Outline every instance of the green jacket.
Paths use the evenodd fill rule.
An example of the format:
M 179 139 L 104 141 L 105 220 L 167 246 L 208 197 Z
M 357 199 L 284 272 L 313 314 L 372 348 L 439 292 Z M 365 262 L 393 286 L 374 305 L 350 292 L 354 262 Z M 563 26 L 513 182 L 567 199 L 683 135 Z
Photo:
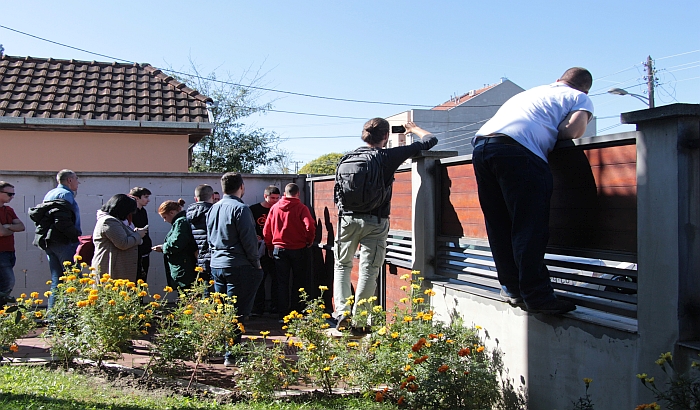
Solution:
M 184 288 L 189 287 L 195 280 L 197 275 L 195 270 L 197 259 L 196 255 L 198 250 L 196 242 L 192 233 L 191 227 L 183 211 L 176 215 L 173 221 L 172 227 L 166 236 L 163 245 L 163 250 L 166 272 L 168 272 L 168 284 L 173 287 Z

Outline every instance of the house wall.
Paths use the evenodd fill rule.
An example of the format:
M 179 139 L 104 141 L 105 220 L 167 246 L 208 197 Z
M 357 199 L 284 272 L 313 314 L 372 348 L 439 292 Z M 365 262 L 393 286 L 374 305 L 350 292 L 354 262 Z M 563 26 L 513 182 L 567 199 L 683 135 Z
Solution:
M 93 171 L 100 172 L 188 172 L 188 135 L 168 134 L 116 133 L 44 131 L 5 130 L 0 130 L 0 143 L 3 153 L 12 153 L 3 156 L 0 169 L 23 171 L 56 171 L 66 168 L 79 172 Z
M 149 232 L 154 244 L 162 243 L 170 227 L 157 213 L 158 206 L 165 200 L 175 200 L 182 198 L 187 202 L 186 207 L 193 203 L 194 190 L 197 185 L 205 183 L 211 185 L 215 191 L 221 192 L 220 174 L 202 173 L 143 173 L 77 172 L 81 183 L 76 198 L 80 208 L 82 230 L 84 235 L 91 234 L 96 222 L 96 211 L 115 193 L 128 193 L 131 187 L 139 186 L 146 187 L 152 192 L 151 201 L 146 208 L 149 218 Z M 32 245 L 34 234 L 34 225 L 27 215 L 28 209 L 42 201 L 45 193 L 56 186 L 55 172 L 40 172 L 0 171 L 0 179 L 15 185 L 16 195 L 9 205 L 13 208 L 26 227 L 26 231 L 14 234 L 17 262 L 14 270 L 17 281 L 12 296 L 37 291 L 41 294 L 50 287 L 45 282 L 51 279 L 45 252 Z M 248 205 L 263 201 L 263 191 L 269 185 L 276 185 L 282 189 L 287 183 L 296 182 L 304 190 L 304 179 L 291 175 L 243 175 L 246 191 L 243 200 Z M 162 289 L 166 284 L 162 254 L 151 252 L 151 262 L 147 281 L 155 289 Z

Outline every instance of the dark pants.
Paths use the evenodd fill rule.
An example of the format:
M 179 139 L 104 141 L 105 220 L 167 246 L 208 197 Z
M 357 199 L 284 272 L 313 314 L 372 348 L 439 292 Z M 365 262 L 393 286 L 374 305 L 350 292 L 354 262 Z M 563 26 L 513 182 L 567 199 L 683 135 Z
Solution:
M 274 259 L 271 258 L 266 255 L 260 258 L 260 262 L 263 270 L 263 277 L 260 285 L 257 291 L 252 312 L 260 314 L 264 313 L 265 309 L 266 295 L 266 291 L 265 287 L 267 278 L 271 278 L 271 299 L 275 299 L 277 296 L 277 287 L 276 268 Z
M 312 288 L 313 284 L 313 274 L 311 270 L 311 255 L 310 248 L 305 248 L 292 250 L 279 248 L 277 252 L 277 259 L 275 259 L 275 263 L 277 278 L 277 303 L 278 315 L 281 317 L 286 315 L 292 310 L 301 311 L 305 306 L 299 303 L 299 295 L 298 288 L 304 288 L 311 298 L 315 294 Z M 290 282 L 290 273 L 292 278 Z
M 241 267 L 221 268 L 211 268 L 211 272 L 214 283 L 214 288 L 215 292 L 222 293 L 236 298 L 237 313 L 241 318 L 250 315 L 254 301 L 255 295 L 263 276 L 262 270 L 251 266 L 239 266 Z
M 50 288 L 53 293 L 49 296 L 48 305 L 49 309 L 53 306 L 55 298 L 53 294 L 57 286 L 60 282 L 59 278 L 63 275 L 65 270 L 64 267 L 63 262 L 70 261 L 72 265 L 74 262 L 73 258 L 77 249 L 78 243 L 74 243 L 70 244 L 50 244 L 46 250 L 47 257 L 51 274 L 51 280 L 52 282 Z
M 0 307 L 4 306 L 5 302 L 13 301 L 10 296 L 15 284 L 15 277 L 13 269 L 16 262 L 16 256 L 14 251 L 2 251 L 0 254 Z
M 147 282 L 147 277 L 150 264 L 150 253 L 145 255 L 139 255 L 137 262 L 137 276 L 136 274 L 137 280 L 141 279 L 145 282 Z
M 488 238 L 501 285 L 512 295 L 521 295 L 528 307 L 536 307 L 555 298 L 550 282 L 549 273 L 544 262 L 544 256 L 549 236 L 549 218 L 553 181 L 552 175 L 548 164 L 520 144 L 489 143 L 476 148 L 473 153 L 473 164 L 478 186 L 478 195 L 485 219 Z

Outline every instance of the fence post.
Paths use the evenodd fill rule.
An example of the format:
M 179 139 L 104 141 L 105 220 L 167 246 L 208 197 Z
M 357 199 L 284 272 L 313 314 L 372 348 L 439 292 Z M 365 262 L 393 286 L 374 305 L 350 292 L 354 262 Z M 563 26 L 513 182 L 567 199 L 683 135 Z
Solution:
M 641 340 L 639 362 L 640 369 L 648 368 L 660 353 L 675 349 L 676 354 L 684 343 L 700 343 L 700 232 L 700 104 L 673 104 L 661 107 L 621 114 L 622 123 L 636 124 L 639 135 L 637 142 L 638 276 L 638 327 Z
M 422 276 L 428 279 L 435 275 L 436 237 L 437 233 L 436 216 L 439 211 L 436 205 L 437 185 L 438 181 L 436 167 L 439 159 L 458 155 L 456 151 L 422 151 L 419 155 L 412 158 L 411 165 L 412 200 L 412 240 L 413 270 L 420 271 Z

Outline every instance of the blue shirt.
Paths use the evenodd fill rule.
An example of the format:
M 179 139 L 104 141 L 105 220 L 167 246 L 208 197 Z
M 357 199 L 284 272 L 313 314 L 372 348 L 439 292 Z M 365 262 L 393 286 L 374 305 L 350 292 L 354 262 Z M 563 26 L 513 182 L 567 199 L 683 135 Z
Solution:
M 239 266 L 251 266 L 259 268 L 258 244 L 253 215 L 249 208 L 238 197 L 226 194 L 222 199 L 211 207 L 207 215 L 207 233 L 211 257 L 210 267 L 215 268 L 229 268 Z
M 76 217 L 75 226 L 78 231 L 80 235 L 82 235 L 80 217 L 80 213 L 78 204 L 75 199 L 73 191 L 64 185 L 60 184 L 57 187 L 51 190 L 46 194 L 44 198 L 44 202 L 46 201 L 58 199 L 63 199 L 67 201 L 72 204 L 72 207 Z

